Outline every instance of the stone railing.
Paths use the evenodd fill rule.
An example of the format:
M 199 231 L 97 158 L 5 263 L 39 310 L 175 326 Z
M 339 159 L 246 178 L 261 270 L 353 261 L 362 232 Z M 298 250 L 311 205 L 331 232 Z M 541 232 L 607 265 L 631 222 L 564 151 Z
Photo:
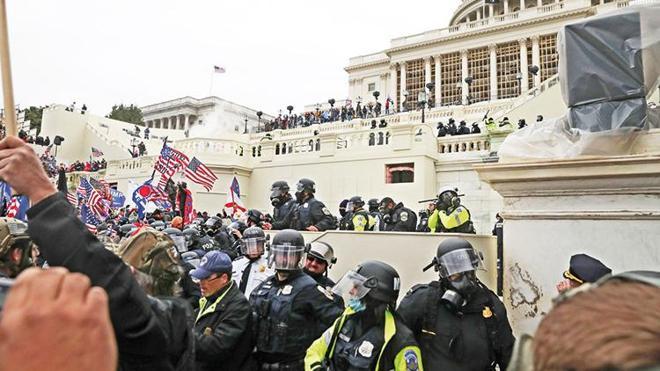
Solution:
M 232 140 L 209 138 L 190 138 L 176 141 L 175 148 L 185 153 L 190 157 L 197 154 L 212 156 L 234 157 L 237 158 L 243 157 L 247 158 L 249 154 L 250 144 L 236 140 Z
M 71 172 L 66 173 L 67 185 L 68 189 L 75 189 L 80 183 L 80 179 L 84 177 L 84 178 L 88 178 L 103 179 L 106 174 L 106 169 L 100 169 L 100 170 L 92 172 L 79 171 Z
M 149 171 L 153 170 L 153 167 L 156 160 L 157 156 L 142 156 L 142 157 L 120 160 L 109 161 L 107 165 L 107 174 L 113 174 L 127 172 L 132 172 Z
M 488 153 L 490 150 L 490 139 L 488 133 L 478 133 L 480 134 L 459 135 L 440 137 L 438 139 L 438 154 L 446 154 L 464 152 L 483 152 Z
M 352 66 L 361 65 L 375 62 L 384 61 L 388 61 L 389 57 L 383 52 L 376 53 L 365 55 L 349 58 L 349 65 Z

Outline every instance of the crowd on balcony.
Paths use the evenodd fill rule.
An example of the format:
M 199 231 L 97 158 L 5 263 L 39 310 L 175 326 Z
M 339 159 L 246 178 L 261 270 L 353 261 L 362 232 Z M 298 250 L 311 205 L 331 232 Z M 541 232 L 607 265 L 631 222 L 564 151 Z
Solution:
M 446 126 L 441 120 L 437 125 L 437 136 L 440 137 L 459 135 L 476 134 L 481 133 L 481 129 L 477 122 L 473 122 L 469 128 L 465 120 L 461 120 L 457 126 L 454 118 L 450 118 Z M 490 133 L 496 131 L 511 131 L 515 129 L 508 117 L 504 117 L 501 121 L 497 122 L 491 117 L 486 120 L 484 117 L 484 122 L 486 130 Z M 527 126 L 526 120 L 523 118 L 518 120 L 517 129 L 522 129 Z M 540 122 L 544 119 L 542 115 L 537 115 L 536 122 Z
M 326 110 L 317 109 L 299 114 L 292 114 L 293 107 L 289 105 L 289 115 L 280 115 L 276 118 L 265 123 L 265 131 L 293 129 L 299 127 L 307 127 L 314 124 L 320 124 L 350 121 L 356 118 L 363 119 L 380 117 L 395 112 L 393 108 L 393 100 L 387 99 L 385 103 L 385 110 L 380 102 L 369 102 L 363 105 L 359 100 L 354 108 L 351 101 L 347 101 L 346 105 L 339 108 L 334 106 L 334 100 L 332 100 L 331 107 Z

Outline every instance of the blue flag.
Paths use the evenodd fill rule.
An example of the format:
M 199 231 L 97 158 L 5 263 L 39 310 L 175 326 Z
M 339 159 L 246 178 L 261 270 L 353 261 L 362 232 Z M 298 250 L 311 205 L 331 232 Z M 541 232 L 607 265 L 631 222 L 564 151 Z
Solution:
M 115 189 L 111 188 L 110 193 L 112 197 L 112 202 L 111 207 L 116 208 L 120 208 L 124 206 L 126 199 L 125 195 L 121 192 Z

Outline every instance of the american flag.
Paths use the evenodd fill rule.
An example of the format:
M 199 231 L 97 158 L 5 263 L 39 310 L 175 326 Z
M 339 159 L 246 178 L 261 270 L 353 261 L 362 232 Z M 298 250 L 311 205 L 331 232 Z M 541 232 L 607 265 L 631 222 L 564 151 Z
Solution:
M 88 206 L 83 204 L 81 207 L 81 219 L 82 221 L 90 232 L 95 234 L 97 230 L 97 226 L 101 223 L 99 219 L 95 216 L 93 212 L 91 212 Z
M 75 193 L 67 192 L 67 200 L 75 207 L 79 206 L 78 205 L 78 199 Z
M 217 176 L 206 166 L 202 163 L 194 156 L 190 161 L 188 167 L 185 168 L 184 173 L 185 176 L 192 181 L 203 186 L 209 192 L 213 187 L 214 182 L 217 180 Z
M 110 187 L 108 183 L 104 180 L 98 180 L 94 178 L 90 177 L 89 182 L 95 190 L 97 190 L 101 196 L 105 199 L 110 199 L 111 201 Z
M 224 206 L 227 209 L 231 209 L 231 213 L 232 217 L 238 210 L 243 212 L 247 209 L 244 207 L 240 198 L 240 189 L 238 181 L 236 177 L 234 177 L 230 186 L 230 189 L 227 197 L 227 201 Z
M 79 188 L 83 187 L 85 196 L 83 202 L 88 206 L 89 206 L 96 216 L 101 217 L 105 217 L 108 213 L 107 208 L 108 210 L 107 204 L 104 199 L 101 195 L 91 184 L 86 178 L 81 178 Z
M 12 196 L 11 200 L 8 206 L 6 215 L 8 218 L 12 218 L 19 219 L 25 221 L 26 219 L 26 213 L 29 205 L 29 201 L 27 196 L 21 195 Z
M 225 73 L 226 71 L 224 67 L 219 67 L 221 66 L 214 65 L 214 72 L 217 73 Z
M 162 150 L 154 166 L 155 171 L 159 172 L 161 176 L 156 187 L 160 191 L 164 192 L 164 190 L 168 180 L 174 175 L 179 168 L 185 168 L 189 165 L 189 160 L 188 156 L 177 150 L 165 145 Z

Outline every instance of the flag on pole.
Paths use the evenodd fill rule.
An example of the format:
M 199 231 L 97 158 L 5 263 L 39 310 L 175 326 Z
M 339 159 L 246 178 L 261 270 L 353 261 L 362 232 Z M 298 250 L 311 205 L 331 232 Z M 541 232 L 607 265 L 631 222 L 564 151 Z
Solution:
M 76 194 L 69 192 L 67 192 L 67 201 L 75 207 L 79 206 L 78 205 L 78 198 Z
M 214 72 L 217 73 L 226 73 L 226 71 L 224 67 L 219 67 L 221 66 L 214 65 Z
M 231 183 L 227 198 L 227 202 L 225 203 L 224 207 L 231 210 L 231 217 L 238 211 L 244 212 L 246 209 L 242 203 L 240 196 L 240 189 L 238 181 L 236 177 L 233 177 L 232 183 Z
M 83 204 L 81 207 L 81 219 L 91 233 L 95 234 L 97 230 L 97 227 L 101 222 L 94 214 L 87 205 Z
M 217 177 L 209 168 L 202 163 L 195 157 L 193 157 L 184 171 L 184 175 L 193 182 L 202 185 L 208 192 L 212 189 Z
M 126 199 L 125 195 L 121 192 L 115 189 L 110 189 L 110 193 L 112 198 L 112 202 L 111 206 L 115 208 L 118 208 L 123 207 Z
M 105 154 L 102 151 L 94 147 L 91 147 L 91 149 L 93 157 L 101 157 Z

